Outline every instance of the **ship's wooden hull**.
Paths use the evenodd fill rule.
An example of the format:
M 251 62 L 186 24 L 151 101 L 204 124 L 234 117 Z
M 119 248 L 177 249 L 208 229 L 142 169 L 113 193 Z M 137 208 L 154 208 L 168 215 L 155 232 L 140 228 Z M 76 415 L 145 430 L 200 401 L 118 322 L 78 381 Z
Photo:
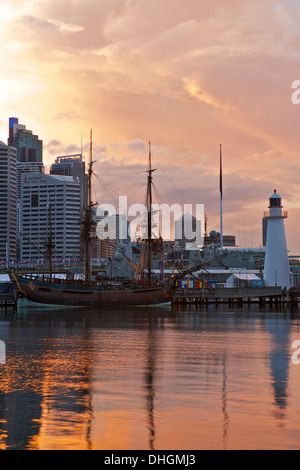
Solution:
M 50 305 L 75 306 L 82 306 L 97 307 L 113 305 L 147 305 L 164 303 L 171 301 L 172 292 L 171 288 L 167 286 L 150 287 L 144 288 L 112 290 L 105 290 L 96 285 L 87 286 L 83 283 L 79 283 L 73 284 L 45 281 L 37 279 L 31 279 L 13 273 L 10 275 L 15 288 L 30 301 Z

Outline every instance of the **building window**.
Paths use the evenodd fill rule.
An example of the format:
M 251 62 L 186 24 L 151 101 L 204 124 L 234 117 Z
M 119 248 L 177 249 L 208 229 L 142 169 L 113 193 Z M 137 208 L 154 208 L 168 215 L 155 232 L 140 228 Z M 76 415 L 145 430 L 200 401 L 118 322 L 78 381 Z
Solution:
M 36 149 L 30 148 L 28 152 L 29 154 L 29 161 L 32 162 L 36 162 L 37 158 L 36 160 Z
M 38 194 L 32 194 L 31 197 L 31 207 L 38 207 Z

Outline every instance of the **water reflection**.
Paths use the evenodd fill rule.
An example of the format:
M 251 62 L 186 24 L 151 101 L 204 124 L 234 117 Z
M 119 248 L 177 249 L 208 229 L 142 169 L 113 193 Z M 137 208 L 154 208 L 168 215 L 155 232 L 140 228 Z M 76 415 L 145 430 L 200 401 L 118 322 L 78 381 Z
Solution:
M 155 433 L 155 412 L 154 408 L 155 392 L 155 377 L 156 355 L 156 345 L 155 330 L 152 324 L 152 318 L 149 321 L 149 326 L 147 346 L 145 357 L 145 379 L 146 401 L 146 408 L 148 417 L 149 437 L 149 449 L 154 451 Z
M 30 359 L 32 356 L 32 344 L 29 334 L 25 342 L 22 335 L 15 335 L 13 342 L 10 342 L 10 331 L 2 323 L 1 328 L 1 335 L 10 351 L 9 355 L 13 357 L 13 361 L 7 359 L 5 367 L 1 367 L 0 406 L 0 411 L 1 421 L 0 426 L 2 437 L 6 448 L 20 449 L 28 447 L 31 436 L 36 436 L 39 432 L 39 424 L 41 417 L 42 410 L 44 373 L 40 370 L 36 373 L 36 364 Z M 42 346 L 39 354 L 43 360 L 44 352 Z
M 275 416 L 279 421 L 280 426 L 284 424 L 284 418 L 286 417 L 288 402 L 288 385 L 289 373 L 291 340 L 290 336 L 291 324 L 290 319 L 287 315 L 285 318 L 278 318 L 273 321 L 266 319 L 266 328 L 271 338 L 271 350 L 269 355 L 270 371 L 272 379 L 271 385 L 272 385 L 274 396 L 275 412 Z
M 227 382 L 226 361 L 226 354 L 224 354 L 223 357 L 223 374 L 222 395 L 222 402 L 223 424 L 223 450 L 227 449 L 228 434 L 229 426 L 229 414 L 227 408 L 227 393 L 228 395 L 227 388 Z
M 47 314 L 40 318 L 36 310 L 34 316 L 28 316 L 28 322 L 23 323 L 24 317 L 18 316 L 9 322 L 12 326 L 5 339 L 8 351 L 7 362 L 5 368 L 1 369 L 0 398 L 0 408 L 2 441 L 7 449 L 38 449 L 42 440 L 44 446 L 48 446 L 44 439 L 44 434 L 48 434 L 49 430 L 46 423 L 51 419 L 58 419 L 61 423 L 65 419 L 65 430 L 71 426 L 73 439 L 76 435 L 76 427 L 80 427 L 80 445 L 81 443 L 82 429 L 85 428 L 86 442 L 85 448 L 91 448 L 90 435 L 90 427 L 92 420 L 92 402 L 90 378 L 91 359 L 89 338 L 90 332 L 89 327 L 77 337 L 78 328 L 83 329 L 85 320 L 74 320 L 63 315 L 60 319 L 57 311 L 53 317 Z M 62 432 L 58 427 L 55 432 Z
M 24 311 L 15 315 L 0 315 L 0 340 L 5 341 L 7 348 L 6 366 L 0 366 L 0 449 L 147 449 L 256 448 L 261 448 L 263 435 L 265 448 L 272 447 L 272 442 L 299 447 L 298 441 L 293 441 L 290 416 L 300 414 L 300 404 L 291 398 L 299 396 L 300 383 L 290 367 L 290 350 L 293 332 L 300 330 L 299 317 L 276 312 L 247 309 L 230 311 L 220 309 L 196 310 L 174 310 L 163 308 L 108 310 L 100 312 L 84 310 Z

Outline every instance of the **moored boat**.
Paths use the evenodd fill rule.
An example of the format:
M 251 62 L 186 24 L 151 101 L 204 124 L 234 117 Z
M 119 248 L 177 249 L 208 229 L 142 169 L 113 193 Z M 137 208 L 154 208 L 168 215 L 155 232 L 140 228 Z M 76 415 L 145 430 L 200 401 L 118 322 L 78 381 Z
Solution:
M 173 290 L 171 286 L 167 286 L 154 285 L 146 287 L 142 286 L 124 288 L 120 285 L 110 289 L 96 282 L 74 281 L 42 279 L 38 277 L 30 277 L 11 272 L 10 276 L 15 288 L 19 291 L 20 295 L 26 297 L 29 301 L 45 304 L 68 306 L 85 306 L 96 307 L 120 304 L 121 305 L 147 305 L 163 303 L 171 300 Z
M 9 273 L 12 282 L 19 295 L 33 302 L 49 305 L 74 306 L 89 306 L 98 307 L 112 305 L 148 305 L 168 302 L 172 299 L 173 283 L 171 282 L 160 285 L 152 277 L 152 231 L 151 227 L 152 215 L 152 176 L 153 170 L 151 166 L 151 152 L 149 143 L 149 164 L 147 184 L 148 231 L 145 243 L 147 266 L 147 270 L 138 270 L 138 275 L 143 278 L 143 283 L 121 283 L 113 285 L 108 285 L 92 280 L 90 266 L 90 246 L 92 238 L 91 233 L 94 228 L 92 217 L 92 209 L 94 205 L 91 195 L 92 165 L 92 132 L 91 130 L 90 147 L 90 159 L 88 173 L 88 202 L 83 223 L 83 232 L 85 247 L 85 280 L 55 279 L 52 274 L 52 255 L 54 247 L 52 238 L 51 211 L 51 206 L 49 202 L 49 238 L 45 244 L 47 249 L 47 257 L 49 261 L 49 276 L 28 276 L 13 271 Z
M 150 142 L 149 146 L 149 164 L 147 182 L 147 230 L 143 239 L 144 252 L 142 257 L 145 263 L 145 267 L 138 266 L 129 259 L 127 260 L 135 265 L 136 273 L 136 279 L 124 282 L 118 281 L 103 282 L 92 279 L 90 248 L 93 237 L 92 233 L 95 229 L 92 217 L 92 209 L 95 205 L 92 201 L 91 191 L 92 183 L 92 133 L 91 131 L 90 148 L 90 159 L 88 171 L 88 201 L 84 219 L 82 223 L 85 249 L 85 277 L 82 281 L 71 276 L 66 276 L 66 279 L 59 279 L 52 274 L 52 256 L 54 248 L 51 218 L 51 206 L 50 199 L 48 206 L 49 228 L 49 237 L 45 244 L 47 252 L 42 254 L 47 257 L 49 264 L 49 275 L 25 275 L 13 270 L 9 272 L 10 278 L 19 296 L 24 298 L 31 302 L 51 306 L 77 306 L 101 308 L 102 306 L 117 305 L 121 306 L 148 305 L 162 304 L 171 301 L 176 287 L 176 280 L 216 260 L 205 262 L 162 280 L 158 281 L 153 277 L 152 264 L 153 246 L 155 242 L 152 233 L 152 174 L 156 170 L 152 168 Z M 218 259 L 226 256 L 222 254 Z

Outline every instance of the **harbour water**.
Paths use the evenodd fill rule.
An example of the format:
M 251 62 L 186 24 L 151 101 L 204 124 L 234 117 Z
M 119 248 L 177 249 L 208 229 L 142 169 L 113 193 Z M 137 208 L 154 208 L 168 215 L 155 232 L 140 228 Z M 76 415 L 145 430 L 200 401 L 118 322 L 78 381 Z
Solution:
M 300 313 L 251 306 L 229 309 L 225 306 L 202 308 L 188 307 L 176 309 L 166 305 L 160 307 L 125 309 L 109 309 L 98 312 L 90 309 L 73 309 L 21 308 L 17 313 L 7 312 L 0 313 L 0 339 L 6 346 L 5 364 L 0 364 L 0 450 L 13 449 L 46 450 L 67 449 L 94 450 L 116 450 L 287 449 L 300 449 L 300 366 L 292 362 L 292 343 L 300 338 Z

